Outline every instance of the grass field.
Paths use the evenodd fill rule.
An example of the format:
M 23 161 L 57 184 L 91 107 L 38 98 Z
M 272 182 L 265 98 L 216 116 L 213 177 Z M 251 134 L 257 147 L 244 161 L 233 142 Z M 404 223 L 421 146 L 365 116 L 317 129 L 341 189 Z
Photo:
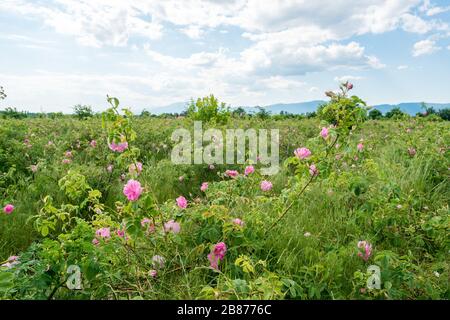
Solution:
M 189 118 L 171 119 L 136 117 L 129 126 L 137 134 L 124 153 L 113 152 L 108 146 L 108 133 L 99 117 L 82 120 L 67 117 L 59 119 L 0 120 L 0 197 L 2 206 L 13 204 L 13 213 L 0 215 L 0 261 L 7 265 L 0 270 L 0 297 L 10 299 L 255 299 L 449 299 L 449 162 L 450 125 L 448 121 L 429 121 L 425 118 L 367 121 L 336 142 L 330 129 L 330 137 L 319 136 L 323 125 L 319 119 L 235 119 L 215 128 L 276 128 L 280 130 L 280 172 L 273 176 L 260 176 L 260 164 L 254 164 L 255 171 L 244 176 L 244 169 L 250 165 L 174 165 L 169 159 L 174 142 L 170 139 L 173 129 L 182 127 L 192 130 L 193 120 Z M 81 290 L 70 290 L 66 285 L 68 265 L 81 267 Z M 122 190 L 130 179 L 138 180 L 144 190 L 137 201 L 129 201 Z M 372 275 L 367 269 L 372 265 L 380 267 L 380 288 L 367 288 L 367 281 Z M 293 154 L 298 147 L 308 147 L 313 155 L 303 161 Z M 271 181 L 273 187 L 264 192 L 260 185 L 263 180 Z M 240 173 L 234 178 L 224 175 L 225 171 L 234 169 Z M 181 195 L 187 200 L 187 208 L 175 202 Z M 312 174 L 308 166 L 316 162 L 318 172 Z M 129 165 L 142 162 L 142 171 Z M 9 256 L 19 256 L 17 261 L 8 261 Z M 206 190 L 199 189 L 204 182 L 208 182 Z

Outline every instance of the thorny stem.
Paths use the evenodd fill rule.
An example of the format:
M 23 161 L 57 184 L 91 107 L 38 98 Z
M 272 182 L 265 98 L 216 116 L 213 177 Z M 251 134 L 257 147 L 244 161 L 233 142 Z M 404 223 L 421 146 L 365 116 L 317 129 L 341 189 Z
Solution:
M 295 200 L 293 200 L 284 210 L 277 220 L 271 225 L 267 231 L 268 232 L 270 232 L 279 222 L 279 221 L 283 219 L 284 217 L 292 207 L 295 202 Z M 304 185 L 302 189 L 298 195 L 298 197 L 302 195 L 306 189 L 316 176 L 317 175 L 312 175 L 308 182 Z
M 295 202 L 296 201 L 292 201 L 284 210 L 277 220 L 271 225 L 267 231 L 268 232 L 270 232 L 279 222 L 279 221 L 283 219 L 292 207 Z M 303 193 L 304 193 L 306 189 L 311 183 L 317 175 L 312 175 L 308 182 L 305 184 L 298 195 L 299 198 Z M 327 148 L 325 157 L 327 157 L 329 153 L 337 142 L 339 138 L 339 134 L 338 134 L 330 146 Z
M 296 201 L 292 201 L 284 210 L 277 220 L 271 225 L 267 232 L 270 232 L 279 222 L 279 221 L 283 219 L 292 207 L 295 202 Z M 308 182 L 306 183 L 298 195 L 299 198 L 303 193 L 304 193 L 306 189 L 311 183 L 317 175 L 312 175 Z M 327 148 L 325 157 L 327 157 L 330 151 L 334 147 L 337 142 L 339 138 L 339 134 L 338 134 L 330 146 Z

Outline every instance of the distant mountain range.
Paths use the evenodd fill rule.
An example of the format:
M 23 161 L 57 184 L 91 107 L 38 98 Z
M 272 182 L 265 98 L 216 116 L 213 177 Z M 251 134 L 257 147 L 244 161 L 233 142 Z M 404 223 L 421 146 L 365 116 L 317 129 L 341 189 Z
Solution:
M 282 104 L 282 103 L 263 106 L 263 108 L 273 114 L 278 114 L 282 111 L 294 114 L 298 114 L 312 112 L 316 111 L 318 106 L 326 102 L 321 100 L 313 100 L 315 101 Z M 377 109 L 383 113 L 383 114 L 389 111 L 395 107 L 399 107 L 402 111 L 414 116 L 417 112 L 423 112 L 422 106 L 422 102 L 406 102 L 408 103 L 392 104 L 386 104 L 374 105 L 373 108 Z M 188 102 L 178 102 L 166 106 L 146 109 L 153 114 L 172 113 L 181 113 L 187 109 Z M 450 103 L 426 103 L 427 107 L 432 107 L 436 110 L 447 108 L 450 108 Z M 254 107 L 242 106 L 247 113 L 258 112 L 258 108 Z M 236 106 L 231 108 L 237 108 Z

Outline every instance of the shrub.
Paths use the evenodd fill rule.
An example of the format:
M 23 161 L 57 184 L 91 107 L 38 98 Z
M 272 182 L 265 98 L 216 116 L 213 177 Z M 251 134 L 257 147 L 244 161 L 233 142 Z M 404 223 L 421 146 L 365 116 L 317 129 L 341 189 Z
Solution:
M 198 98 L 195 102 L 192 100 L 189 105 L 187 111 L 187 116 L 194 120 L 208 122 L 213 122 L 219 124 L 223 124 L 227 122 L 230 116 L 229 106 L 228 108 L 225 103 L 221 102 L 211 94 L 212 95 L 201 98 Z

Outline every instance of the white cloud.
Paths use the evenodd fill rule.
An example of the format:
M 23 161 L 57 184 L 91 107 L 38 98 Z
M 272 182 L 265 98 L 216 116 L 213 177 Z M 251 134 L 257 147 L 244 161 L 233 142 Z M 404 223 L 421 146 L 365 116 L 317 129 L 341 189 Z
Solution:
M 205 31 L 201 28 L 198 26 L 192 25 L 188 26 L 188 27 L 180 29 L 180 31 L 192 39 L 198 39 L 202 37 L 204 35 Z
M 346 76 L 336 77 L 335 76 L 334 81 L 341 83 L 343 83 L 347 81 L 355 81 L 364 79 L 365 78 L 360 76 L 344 75 Z
M 0 10 L 9 11 L 29 17 L 37 17 L 43 20 L 44 24 L 51 27 L 58 33 L 74 36 L 80 44 L 88 46 L 99 47 L 106 45 L 117 46 L 125 46 L 130 36 L 135 35 L 143 36 L 150 39 L 159 39 L 162 35 L 162 26 L 159 22 L 143 17 L 150 13 L 143 8 L 139 8 L 118 0 L 107 1 L 103 0 L 90 1 L 86 0 L 74 1 L 76 0 L 56 0 L 46 5 L 42 3 L 35 3 L 24 0 L 3 0 L 0 4 Z
M 309 92 L 312 93 L 320 91 L 319 90 L 319 88 L 314 86 L 312 87 L 310 87 Z
M 436 42 L 432 40 L 428 39 L 427 40 L 423 40 L 415 43 L 413 47 L 413 51 L 412 53 L 414 57 L 417 57 L 423 55 L 427 55 L 432 53 L 440 49 L 440 47 L 436 46 Z
M 396 68 L 399 70 L 404 70 L 410 68 L 406 65 L 400 65 Z
M 420 11 L 424 13 L 428 16 L 432 16 L 440 14 L 446 12 L 450 10 L 450 6 L 445 7 L 441 7 L 437 6 L 431 4 L 430 0 L 424 0 L 423 4 L 419 9 Z

